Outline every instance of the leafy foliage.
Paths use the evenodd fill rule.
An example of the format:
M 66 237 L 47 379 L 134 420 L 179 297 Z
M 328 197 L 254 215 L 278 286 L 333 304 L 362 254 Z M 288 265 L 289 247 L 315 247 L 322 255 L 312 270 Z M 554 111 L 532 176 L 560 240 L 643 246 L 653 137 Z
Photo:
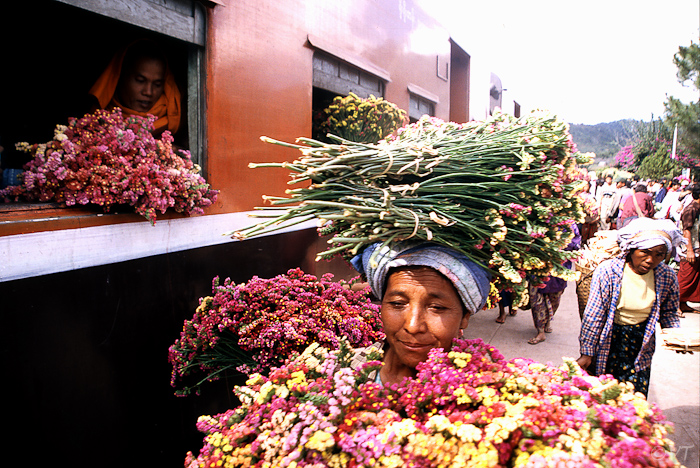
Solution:
M 688 151 L 689 157 L 683 166 L 693 168 L 697 177 L 700 177 L 700 100 L 685 104 L 670 95 L 665 103 L 667 119 L 670 124 L 678 126 L 678 140 Z M 679 50 L 674 57 L 674 63 L 678 68 L 677 76 L 679 81 L 684 84 L 688 81 L 696 90 L 700 90 L 700 46 L 694 42 L 688 47 L 679 46 Z

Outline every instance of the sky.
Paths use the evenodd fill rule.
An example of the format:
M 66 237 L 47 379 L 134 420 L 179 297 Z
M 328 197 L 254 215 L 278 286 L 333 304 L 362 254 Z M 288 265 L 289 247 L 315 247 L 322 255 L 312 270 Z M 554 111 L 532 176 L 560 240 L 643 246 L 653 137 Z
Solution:
M 569 123 L 594 125 L 598 123 L 629 119 L 649 121 L 662 115 L 667 94 L 688 102 L 700 99 L 698 90 L 678 84 L 673 57 L 680 47 L 699 42 L 700 26 L 700 0 L 694 0 L 459 0 L 417 0 L 421 7 L 431 12 L 449 31 L 451 36 L 476 60 L 487 61 L 492 72 L 500 77 L 504 89 L 504 100 L 516 100 L 524 112 L 539 108 L 551 111 Z

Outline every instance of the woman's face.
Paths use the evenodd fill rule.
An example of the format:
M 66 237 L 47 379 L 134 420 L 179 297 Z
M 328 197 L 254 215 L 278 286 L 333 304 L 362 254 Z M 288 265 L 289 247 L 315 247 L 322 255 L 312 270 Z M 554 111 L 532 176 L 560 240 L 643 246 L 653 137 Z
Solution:
M 667 253 L 666 245 L 660 245 L 646 249 L 633 249 L 630 253 L 628 262 L 632 270 L 639 275 L 643 275 L 654 269 L 663 261 Z
M 416 366 L 427 359 L 429 351 L 433 348 L 451 349 L 452 340 L 461 335 L 461 329 L 466 328 L 470 315 L 464 312 L 462 304 L 454 285 L 445 277 L 432 268 L 426 267 L 412 267 L 394 270 L 388 277 L 386 291 L 382 301 L 381 314 L 389 349 L 385 355 L 385 366 L 393 375 L 402 377 L 414 375 Z
M 165 66 L 163 62 L 157 59 L 143 58 L 135 62 L 134 67 L 130 70 L 125 70 L 118 87 L 117 94 L 120 101 L 126 107 L 139 112 L 148 112 L 162 95 L 164 91 L 165 73 Z

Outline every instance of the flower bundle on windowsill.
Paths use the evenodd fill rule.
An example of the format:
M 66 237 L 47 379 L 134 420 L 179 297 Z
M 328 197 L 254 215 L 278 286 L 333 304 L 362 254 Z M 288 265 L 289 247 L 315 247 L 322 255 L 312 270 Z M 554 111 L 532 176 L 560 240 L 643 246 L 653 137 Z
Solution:
M 243 405 L 218 415 L 200 417 L 196 427 L 206 435 L 199 455 L 187 454 L 185 467 L 331 467 L 335 468 L 462 467 L 680 467 L 667 434 L 671 427 L 654 404 L 649 404 L 641 394 L 634 394 L 632 385 L 615 381 L 611 376 L 593 377 L 584 374 L 572 358 L 557 369 L 525 359 L 504 360 L 498 351 L 479 340 L 456 340 L 452 350 L 432 349 L 428 360 L 417 367 L 418 375 L 386 388 L 372 376 L 381 365 L 379 352 L 369 358 L 374 360 L 354 370 L 347 367 L 354 352 L 345 344 L 335 353 L 313 344 L 297 359 L 271 372 L 270 376 L 252 375 L 245 386 L 235 389 Z
M 118 107 L 111 111 L 98 110 L 79 119 L 71 119 L 68 126 L 57 125 L 52 142 L 41 144 L 20 143 L 17 148 L 33 155 L 33 159 L 25 165 L 21 185 L 9 187 L 0 191 L 0 200 L 13 201 L 23 200 L 60 203 L 67 206 L 80 205 L 98 205 L 107 213 L 115 205 L 128 205 L 155 225 L 157 212 L 164 213 L 170 209 L 187 215 L 202 214 L 203 209 L 215 201 L 219 191 L 212 190 L 200 174 L 200 168 L 192 163 L 189 152 L 174 150 L 172 134 L 166 130 L 158 140 L 150 133 L 155 117 L 145 118 L 134 116 L 125 118 Z
M 169 361 L 173 368 L 171 386 L 179 388 L 175 394 L 186 395 L 198 391 L 203 382 L 215 380 L 226 370 L 267 373 L 271 367 L 281 365 L 296 353 L 300 353 L 313 342 L 332 349 L 338 348 L 341 338 L 356 347 L 366 346 L 384 338 L 378 307 L 369 298 L 368 291 L 354 291 L 351 287 L 356 281 L 332 281 L 332 274 L 325 274 L 320 279 L 297 268 L 270 279 L 255 277 L 244 283 L 236 284 L 227 279 L 222 285 L 216 277 L 213 282 L 213 295 L 202 298 L 193 318 L 185 321 L 181 337 L 169 348 Z
M 369 244 L 415 238 L 451 246 L 492 271 L 495 276 L 491 291 L 513 291 L 515 304 L 526 289 L 525 276 L 537 286 L 551 275 L 570 280 L 577 274 L 561 265 L 577 254 L 564 250 L 573 236 L 572 224 L 584 218 L 578 197 L 573 196 L 578 184 L 575 178 L 576 152 L 567 124 L 541 111 L 518 119 L 501 112 L 483 121 L 458 124 L 427 117 L 399 130 L 398 135 L 375 144 L 360 144 L 337 138 L 337 144 L 327 144 L 300 137 L 294 145 L 262 137 L 264 141 L 299 149 L 303 156 L 294 162 L 254 164 L 250 167 L 284 167 L 294 172 L 290 184 L 309 184 L 304 187 L 288 190 L 289 197 L 263 197 L 274 206 L 261 208 L 257 216 L 271 219 L 232 233 L 235 238 L 244 239 L 313 219 L 318 220 L 320 235 L 330 235 L 331 248 L 319 254 L 319 259 L 338 255 L 349 259 Z M 281 210 L 281 205 L 295 205 Z
M 389 136 L 400 127 L 407 123 L 406 112 L 390 102 L 372 95 L 364 100 L 351 92 L 347 97 L 339 96 L 335 97 L 331 105 L 324 110 L 325 118 L 320 126 L 321 133 L 329 133 L 353 142 L 368 143 L 375 143 Z

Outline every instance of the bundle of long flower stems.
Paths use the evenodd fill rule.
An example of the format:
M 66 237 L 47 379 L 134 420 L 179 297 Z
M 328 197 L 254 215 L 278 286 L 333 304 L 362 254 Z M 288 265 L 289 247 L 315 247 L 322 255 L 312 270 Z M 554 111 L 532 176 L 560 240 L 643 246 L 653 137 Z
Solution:
M 350 259 L 368 245 L 378 242 L 387 243 L 410 239 L 429 241 L 453 247 L 493 272 L 492 299 L 496 300 L 500 291 L 514 292 L 516 302 L 524 299 L 528 281 L 535 285 L 541 284 L 551 275 L 569 280 L 574 279 L 577 273 L 564 267 L 564 262 L 575 257 L 577 253 L 564 250 L 573 236 L 572 225 L 582 219 L 582 209 L 575 193 L 575 170 L 577 153 L 566 123 L 545 112 L 534 112 L 519 119 L 500 112 L 485 120 L 459 124 L 426 117 L 399 130 L 396 135 L 374 144 L 356 143 L 329 135 L 336 143 L 328 144 L 301 137 L 293 144 L 262 137 L 263 141 L 300 150 L 302 157 L 292 162 L 252 163 L 250 167 L 282 167 L 292 171 L 290 183 L 301 187 L 287 190 L 287 197 L 263 196 L 272 206 L 260 207 L 254 217 L 271 218 L 230 234 L 239 240 L 272 232 L 314 219 L 318 220 L 319 235 L 329 236 L 329 249 L 318 254 L 317 260 L 340 256 Z M 293 205 L 281 211 L 282 205 Z

